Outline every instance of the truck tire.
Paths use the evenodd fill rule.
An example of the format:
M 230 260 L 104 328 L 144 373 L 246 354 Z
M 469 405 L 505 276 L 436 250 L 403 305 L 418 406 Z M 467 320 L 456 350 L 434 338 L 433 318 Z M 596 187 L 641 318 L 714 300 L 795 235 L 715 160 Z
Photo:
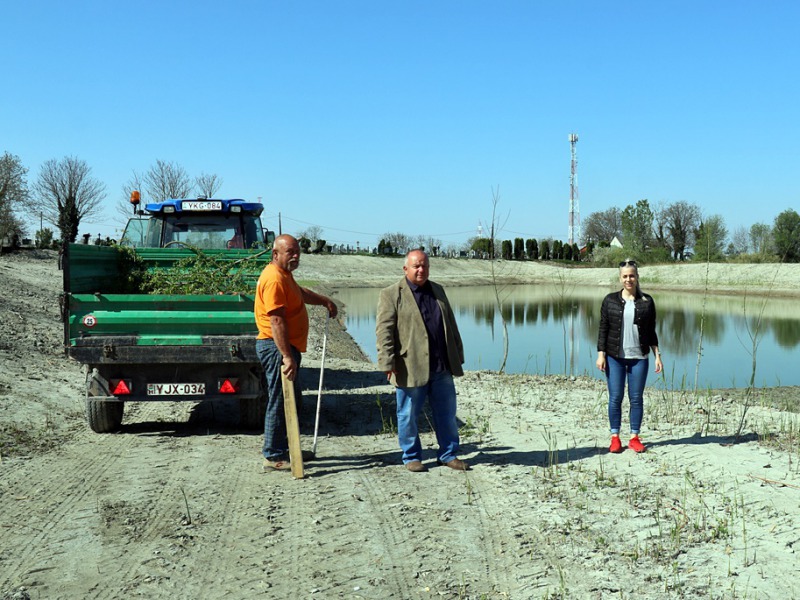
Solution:
M 266 397 L 262 395 L 256 398 L 243 398 L 239 400 L 240 408 L 240 424 L 244 429 L 253 430 L 263 430 L 264 426 L 266 409 Z
M 116 431 L 120 428 L 122 421 L 124 409 L 124 402 L 110 402 L 86 399 L 86 415 L 89 426 L 94 432 L 101 433 L 107 433 Z

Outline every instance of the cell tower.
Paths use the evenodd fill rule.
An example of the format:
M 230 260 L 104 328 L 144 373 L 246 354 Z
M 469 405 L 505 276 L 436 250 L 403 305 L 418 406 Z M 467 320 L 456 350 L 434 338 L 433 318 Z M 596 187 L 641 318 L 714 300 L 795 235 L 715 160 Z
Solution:
M 571 150 L 570 196 L 569 205 L 569 222 L 568 241 L 571 246 L 580 236 L 580 217 L 577 174 L 577 156 L 576 147 L 578 140 L 578 135 L 574 133 L 570 133 L 569 139 Z

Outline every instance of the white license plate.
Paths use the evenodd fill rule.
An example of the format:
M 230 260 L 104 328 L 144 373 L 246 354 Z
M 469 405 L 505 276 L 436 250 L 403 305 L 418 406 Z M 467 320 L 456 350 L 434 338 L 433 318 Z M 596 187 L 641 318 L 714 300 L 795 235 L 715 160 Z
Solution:
M 218 211 L 222 209 L 222 203 L 218 201 L 184 201 L 182 204 L 182 210 L 189 211 Z
M 168 396 L 191 395 L 205 395 L 205 383 L 149 383 L 147 386 L 147 395 L 154 396 Z

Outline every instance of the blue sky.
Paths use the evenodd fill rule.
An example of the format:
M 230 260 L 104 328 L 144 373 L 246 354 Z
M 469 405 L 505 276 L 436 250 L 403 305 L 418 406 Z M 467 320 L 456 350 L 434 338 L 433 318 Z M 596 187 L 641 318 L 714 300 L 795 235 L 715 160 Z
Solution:
M 0 150 L 19 155 L 34 182 L 43 161 L 76 155 L 108 189 L 105 216 L 93 224 L 82 224 L 80 233 L 114 235 L 121 225 L 116 206 L 133 171 L 144 172 L 159 159 L 178 163 L 192 175 L 216 172 L 224 181 L 219 197 L 263 198 L 265 225 L 291 234 L 317 224 L 329 242 L 375 246 L 384 232 L 435 236 L 447 244 L 460 244 L 491 219 L 493 189 L 499 193 L 500 238 L 568 238 L 570 132 L 578 133 L 578 178 L 581 216 L 640 200 L 696 203 L 706 215 L 721 214 L 730 230 L 772 220 L 785 208 L 800 209 L 798 86 L 800 2 L 783 2 L 429 1 L 382 2 L 168 1 L 153 2 L 6 0 L 2 9 L 3 90 L 0 94 Z

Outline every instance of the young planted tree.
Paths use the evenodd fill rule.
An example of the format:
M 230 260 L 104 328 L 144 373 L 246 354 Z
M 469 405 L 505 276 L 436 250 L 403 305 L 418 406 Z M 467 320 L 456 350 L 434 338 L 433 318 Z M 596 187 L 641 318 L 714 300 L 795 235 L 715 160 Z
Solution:
M 499 201 L 499 190 L 492 189 L 492 212 L 491 223 L 487 229 L 490 233 L 490 237 L 486 240 L 488 244 L 492 285 L 495 299 L 495 305 L 501 320 L 503 335 L 503 354 L 501 363 L 498 370 L 499 373 L 504 373 L 508 355 L 509 344 L 507 323 L 501 295 L 502 287 L 498 280 L 498 275 L 495 263 L 494 249 L 496 245 L 495 232 L 500 228 L 498 220 L 497 209 Z M 504 255 L 506 250 L 506 244 L 509 258 L 511 257 L 512 247 L 510 241 L 503 241 L 502 244 Z M 480 237 L 476 242 L 486 239 Z

